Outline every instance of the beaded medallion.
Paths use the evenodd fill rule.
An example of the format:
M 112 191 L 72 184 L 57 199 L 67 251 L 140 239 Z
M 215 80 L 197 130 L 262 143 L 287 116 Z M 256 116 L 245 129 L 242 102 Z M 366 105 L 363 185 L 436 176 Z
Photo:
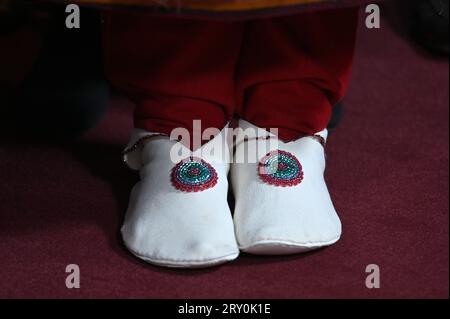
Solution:
M 292 154 L 288 152 L 279 150 L 276 150 L 269 153 L 262 158 L 258 166 L 258 172 L 261 179 L 266 183 L 271 185 L 285 187 L 298 185 L 302 182 L 304 175 L 302 168 L 302 166 L 297 158 Z
M 218 178 L 216 170 L 208 163 L 201 159 L 193 157 L 190 157 L 181 161 L 172 169 L 171 180 L 174 187 L 179 190 L 186 192 L 199 192 L 214 187 L 217 183 Z

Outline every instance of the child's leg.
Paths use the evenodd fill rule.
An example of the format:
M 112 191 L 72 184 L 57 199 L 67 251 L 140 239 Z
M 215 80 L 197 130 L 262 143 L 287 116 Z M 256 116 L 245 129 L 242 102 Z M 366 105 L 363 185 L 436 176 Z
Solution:
M 229 159 L 229 152 L 223 132 L 194 152 L 177 142 L 161 136 L 148 138 L 154 134 L 170 134 L 174 128 L 187 128 L 192 133 L 193 120 L 201 120 L 203 130 L 210 127 L 222 129 L 233 112 L 233 76 L 238 53 L 240 49 L 242 25 L 238 24 L 170 19 L 159 19 L 137 14 L 114 13 L 106 17 L 105 34 L 107 73 L 115 86 L 136 103 L 135 126 L 131 144 L 137 146 L 126 149 L 126 162 L 132 167 L 140 170 L 141 181 L 133 188 L 122 232 L 124 242 L 133 254 L 147 262 L 170 267 L 202 267 L 222 263 L 236 258 L 239 252 L 236 243 L 231 213 L 227 202 Z M 201 151 L 206 147 L 214 147 L 214 153 Z M 185 154 L 183 158 L 173 159 L 180 152 Z M 134 144 L 139 139 L 142 143 Z
M 280 139 L 287 140 L 295 139 L 305 134 L 313 134 L 326 128 L 330 119 L 332 105 L 341 99 L 348 85 L 353 56 L 358 9 L 352 8 L 303 14 L 287 17 L 256 21 L 248 24 L 244 38 L 244 45 L 240 62 L 238 90 L 239 112 L 242 118 L 262 128 L 279 128 Z
M 332 244 L 338 240 L 341 234 L 341 224 L 331 201 L 323 176 L 325 161 L 323 145 L 327 137 L 326 127 L 330 118 L 332 105 L 341 98 L 347 86 L 353 53 L 357 16 L 357 9 L 341 10 L 303 14 L 291 17 L 257 21 L 250 24 L 246 32 L 242 57 L 239 70 L 240 80 L 238 93 L 240 98 L 239 111 L 243 119 L 240 123 L 241 128 L 277 128 L 279 141 L 271 144 L 265 139 L 249 139 L 237 138 L 236 159 L 241 160 L 248 148 L 257 154 L 256 162 L 247 161 L 232 166 L 232 180 L 236 201 L 234 218 L 237 239 L 241 249 L 250 253 L 265 254 L 286 254 L 300 252 Z M 277 141 L 277 137 L 264 130 L 258 130 L 255 135 Z
M 181 127 L 192 130 L 193 120 L 202 120 L 202 128 L 214 127 L 222 129 L 234 112 L 234 73 L 242 39 L 243 24 L 170 18 L 156 18 L 140 14 L 113 12 L 105 15 L 105 24 L 104 41 L 106 53 L 106 71 L 110 80 L 117 89 L 135 102 L 136 106 L 134 119 L 135 127 L 148 131 L 169 134 L 175 128 Z

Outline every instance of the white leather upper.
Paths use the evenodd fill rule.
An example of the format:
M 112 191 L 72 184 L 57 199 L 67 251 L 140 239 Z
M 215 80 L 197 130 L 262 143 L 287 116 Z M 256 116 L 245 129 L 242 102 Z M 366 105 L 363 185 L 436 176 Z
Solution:
M 237 146 L 235 157 L 247 157 L 241 154 L 249 151 L 258 154 L 259 159 L 269 152 L 276 149 L 290 152 L 299 160 L 303 168 L 304 178 L 300 184 L 292 187 L 278 187 L 263 182 L 258 174 L 258 163 L 236 163 L 231 166 L 231 180 L 236 201 L 234 212 L 235 229 L 238 243 L 241 250 L 261 254 L 284 254 L 300 252 L 328 245 L 337 241 L 341 234 L 341 224 L 334 208 L 323 177 L 325 166 L 325 157 L 322 145 L 310 137 L 304 137 L 292 142 L 286 143 L 279 141 L 270 145 L 264 140 L 258 140 L 253 143 L 242 143 Z M 244 127 L 250 127 L 254 125 L 241 120 L 239 126 Z M 326 139 L 327 131 L 317 133 Z M 263 132 L 260 136 L 268 135 L 267 131 Z
M 239 252 L 235 238 L 232 218 L 227 199 L 228 185 L 227 176 L 229 169 L 229 150 L 227 144 L 223 142 L 224 136 L 223 132 L 191 155 L 197 156 L 204 155 L 203 159 L 209 163 L 216 171 L 218 176 L 218 182 L 214 187 L 199 192 L 189 193 L 178 190 L 171 183 L 171 171 L 176 164 L 172 161 L 170 153 L 175 149 L 183 149 L 179 142 L 170 140 L 166 137 L 156 137 L 145 142 L 140 152 L 140 182 L 133 188 L 128 209 L 122 231 L 123 238 L 127 247 L 138 257 L 152 263 L 172 267 L 203 267 L 217 264 L 237 258 Z M 215 153 L 210 151 L 208 147 L 214 149 L 214 145 L 223 149 Z

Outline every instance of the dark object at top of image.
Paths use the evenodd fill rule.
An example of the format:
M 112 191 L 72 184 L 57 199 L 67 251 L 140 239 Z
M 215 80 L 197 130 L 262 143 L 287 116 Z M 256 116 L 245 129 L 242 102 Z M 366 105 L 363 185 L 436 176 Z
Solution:
M 449 54 L 449 0 L 417 0 L 415 3 L 415 16 L 414 35 L 416 40 L 419 44 L 435 53 L 444 54 Z

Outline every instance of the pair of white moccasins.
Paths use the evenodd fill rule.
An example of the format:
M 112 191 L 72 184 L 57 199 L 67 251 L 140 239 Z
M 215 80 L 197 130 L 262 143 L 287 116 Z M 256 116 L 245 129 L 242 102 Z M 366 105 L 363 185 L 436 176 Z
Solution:
M 141 130 L 135 130 L 123 157 L 129 167 L 140 171 L 140 181 L 134 186 L 122 231 L 123 240 L 128 249 L 137 257 L 153 264 L 169 267 L 190 268 L 213 266 L 236 259 L 241 251 L 254 254 L 271 255 L 294 254 L 330 245 L 339 240 L 341 233 L 341 223 L 332 203 L 324 179 L 325 162 L 324 147 L 327 136 L 326 129 L 312 137 L 306 137 L 287 143 L 277 140 L 276 136 L 241 119 L 238 126 L 246 133 L 235 137 L 233 156 L 224 130 L 195 152 L 188 151 L 190 155 L 177 163 L 173 161 L 174 149 L 184 148 L 179 142 Z M 235 198 L 234 214 L 232 215 L 227 199 L 228 187 L 228 174 L 231 170 L 230 178 Z

